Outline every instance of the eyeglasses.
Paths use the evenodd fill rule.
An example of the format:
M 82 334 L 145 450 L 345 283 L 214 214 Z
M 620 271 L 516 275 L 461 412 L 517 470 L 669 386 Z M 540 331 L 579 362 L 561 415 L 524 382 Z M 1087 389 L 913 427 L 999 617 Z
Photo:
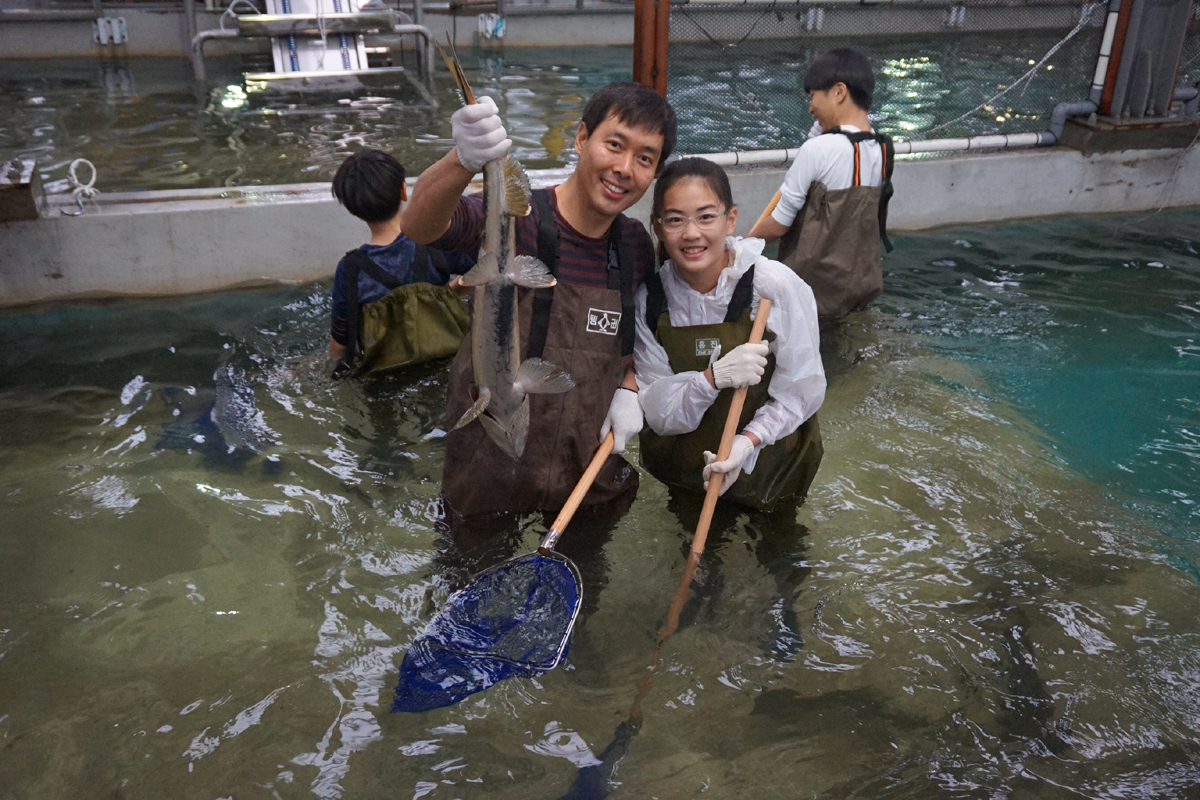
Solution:
M 689 221 L 694 223 L 699 230 L 709 230 L 718 226 L 721 218 L 728 215 L 728 211 L 718 212 L 704 212 L 695 216 L 687 216 L 679 214 L 670 214 L 657 220 L 666 232 L 678 233 L 684 230 Z

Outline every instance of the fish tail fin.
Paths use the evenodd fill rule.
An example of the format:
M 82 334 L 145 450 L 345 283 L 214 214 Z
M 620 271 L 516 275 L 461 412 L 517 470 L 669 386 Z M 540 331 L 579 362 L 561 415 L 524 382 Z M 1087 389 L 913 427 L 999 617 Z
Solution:
M 460 278 L 461 285 L 470 287 L 488 284 L 494 280 L 498 273 L 498 266 L 496 256 L 490 253 L 484 253 L 473 267 Z
M 514 257 L 509 260 L 505 274 L 513 284 L 527 288 L 548 288 L 556 285 L 556 279 L 545 264 L 534 256 L 519 255 Z
M 487 407 L 490 401 L 491 391 L 485 386 L 479 388 L 479 396 L 475 402 L 462 416 L 452 430 L 456 430 L 465 426 L 480 416 Z
M 526 394 L 550 394 L 564 392 L 574 388 L 576 384 L 569 374 L 554 364 L 541 358 L 529 358 L 521 363 L 516 376 L 515 384 L 517 388 Z
M 530 212 L 531 189 L 529 179 L 520 163 L 510 157 L 505 157 L 503 164 L 505 187 L 505 213 L 511 216 L 527 216 Z
M 486 414 L 478 417 L 491 439 L 508 455 L 514 459 L 518 459 L 522 454 L 526 442 L 529 426 L 529 398 L 525 398 L 510 418 L 506 427 Z

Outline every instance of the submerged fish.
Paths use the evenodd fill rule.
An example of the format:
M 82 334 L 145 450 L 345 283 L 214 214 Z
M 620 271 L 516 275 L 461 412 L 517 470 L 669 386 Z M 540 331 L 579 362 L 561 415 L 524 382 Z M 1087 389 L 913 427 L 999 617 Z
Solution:
M 515 217 L 529 215 L 531 198 L 529 180 L 518 162 L 507 156 L 484 164 L 484 228 L 483 244 L 476 266 L 461 278 L 463 285 L 474 287 L 471 333 L 472 370 L 479 397 L 455 425 L 456 430 L 478 419 L 494 442 L 513 459 L 521 457 L 529 428 L 529 394 L 562 392 L 574 388 L 574 380 L 558 366 L 539 358 L 520 359 L 517 287 L 548 288 L 557 283 L 545 264 L 535 257 L 515 254 Z M 442 53 L 467 104 L 476 102 L 451 45 L 451 54 Z

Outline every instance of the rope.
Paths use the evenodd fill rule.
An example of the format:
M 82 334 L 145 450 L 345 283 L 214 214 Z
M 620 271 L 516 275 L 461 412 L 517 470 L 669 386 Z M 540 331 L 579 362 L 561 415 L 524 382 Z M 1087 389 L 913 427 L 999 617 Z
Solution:
M 94 186 L 97 176 L 97 170 L 91 162 L 84 158 L 77 158 L 69 165 L 68 177 L 71 183 L 75 187 L 72 193 L 75 198 L 79 211 L 69 211 L 63 210 L 62 213 L 71 216 L 77 216 L 84 213 L 83 200 L 92 198 L 100 192 Z M 91 171 L 90 179 L 85 183 L 80 181 L 76 172 L 77 167 L 82 164 L 87 166 Z
M 1038 71 L 1052 56 L 1089 23 L 1092 14 L 1096 9 L 1106 5 L 1107 3 L 1097 2 L 1084 5 L 1081 10 L 1080 19 L 1074 28 L 1061 40 L 1052 47 L 1033 67 L 1011 84 L 995 95 L 969 111 L 954 119 L 928 129 L 923 132 L 926 137 L 931 133 L 938 131 L 964 120 L 990 105 L 1024 82 L 1029 81 L 1036 75 Z

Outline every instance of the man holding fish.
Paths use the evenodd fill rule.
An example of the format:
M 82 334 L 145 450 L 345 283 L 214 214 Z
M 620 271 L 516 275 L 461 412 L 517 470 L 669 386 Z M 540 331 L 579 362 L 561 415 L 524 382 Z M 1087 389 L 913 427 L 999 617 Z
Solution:
M 460 516 L 557 508 L 566 500 L 606 433 L 613 431 L 617 453 L 643 425 L 632 365 L 633 292 L 655 268 L 652 243 L 642 224 L 621 214 L 640 199 L 675 146 L 677 120 L 669 104 L 650 88 L 629 82 L 604 86 L 587 102 L 575 140 L 577 168 L 562 184 L 530 194 L 519 166 L 506 155 L 511 144 L 493 101 L 486 96 L 456 111 L 451 119 L 456 147 L 421 175 L 401 219 L 410 238 L 445 250 L 480 255 L 479 268 L 463 278 L 475 290 L 472 330 L 451 365 L 446 418 L 459 425 L 448 435 L 442 490 L 451 511 Z M 636 491 L 638 473 L 616 454 L 605 463 L 584 502 L 602 503 Z M 485 171 L 484 196 L 462 196 L 475 174 Z

